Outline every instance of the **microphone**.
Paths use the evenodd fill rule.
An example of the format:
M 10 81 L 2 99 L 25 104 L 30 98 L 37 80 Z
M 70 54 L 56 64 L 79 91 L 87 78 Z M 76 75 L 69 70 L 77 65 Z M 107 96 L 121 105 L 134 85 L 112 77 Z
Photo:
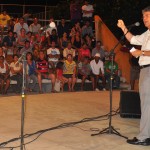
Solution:
M 131 28 L 136 26 L 140 26 L 140 23 L 138 22 L 135 23 L 128 26 L 127 27 L 127 28 Z

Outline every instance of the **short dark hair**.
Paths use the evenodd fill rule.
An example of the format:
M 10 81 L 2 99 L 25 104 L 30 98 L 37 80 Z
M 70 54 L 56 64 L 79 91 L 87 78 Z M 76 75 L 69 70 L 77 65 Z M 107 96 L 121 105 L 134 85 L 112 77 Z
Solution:
M 142 10 L 142 13 L 150 11 L 150 6 L 147 7 Z

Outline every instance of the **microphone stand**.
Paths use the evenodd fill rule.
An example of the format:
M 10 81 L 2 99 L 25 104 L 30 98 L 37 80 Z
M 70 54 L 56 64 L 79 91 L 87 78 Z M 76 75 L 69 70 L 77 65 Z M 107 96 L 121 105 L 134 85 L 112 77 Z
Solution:
M 111 56 L 112 57 L 111 62 L 111 68 L 110 83 L 110 109 L 108 117 L 109 115 L 109 126 L 106 128 L 105 128 L 101 131 L 95 134 L 91 134 L 91 136 L 94 136 L 106 133 L 109 134 L 113 134 L 117 135 L 126 139 L 128 139 L 128 138 L 122 135 L 116 130 L 115 129 L 112 125 L 112 88 L 113 76 L 113 72 L 114 58 L 113 58 L 115 54 L 114 51 L 116 48 L 124 38 L 125 36 L 129 31 L 130 29 L 126 32 L 127 33 L 123 35 L 120 39 L 119 41 L 110 52 L 108 56 Z
M 25 96 L 26 82 L 26 61 L 25 56 L 22 57 L 23 67 L 23 74 L 22 89 L 22 96 L 21 94 L 22 99 L 21 112 L 21 139 L 20 150 L 21 150 L 25 149 L 23 148 L 24 146 L 24 115 L 25 117 L 24 113 L 25 109 L 24 111 L 25 107 L 24 104 L 25 106 Z

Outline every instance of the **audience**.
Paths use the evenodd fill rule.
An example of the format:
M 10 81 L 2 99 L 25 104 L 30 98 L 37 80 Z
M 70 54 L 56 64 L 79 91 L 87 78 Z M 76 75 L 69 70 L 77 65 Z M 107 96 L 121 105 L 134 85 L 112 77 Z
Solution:
M 109 80 L 107 75 L 104 72 L 104 65 L 102 61 L 106 60 L 105 59 L 105 52 L 100 41 L 96 41 L 96 47 L 93 43 L 94 36 L 93 29 L 91 25 L 92 18 L 94 10 L 92 5 L 86 0 L 82 8 L 79 0 L 75 1 L 73 0 L 70 5 L 71 24 L 67 22 L 62 16 L 61 21 L 58 26 L 55 22 L 53 17 L 50 18 L 48 25 L 42 28 L 39 22 L 38 18 L 33 18 L 33 22 L 29 23 L 29 22 L 24 21 L 24 18 L 19 18 L 19 21 L 14 21 L 15 19 L 12 20 L 8 17 L 5 21 L 6 26 L 8 30 L 8 35 L 1 39 L 1 43 L 4 48 L 0 47 L 0 58 L 5 58 L 4 61 L 0 60 L 0 75 L 1 75 L 1 70 L 7 70 L 8 74 L 10 74 L 10 78 L 3 80 L 2 76 L 0 76 L 1 90 L 2 93 L 6 94 L 11 79 L 17 81 L 16 90 L 17 94 L 21 92 L 22 80 L 22 70 L 23 72 L 22 63 L 18 59 L 20 55 L 26 57 L 27 61 L 27 85 L 26 89 L 28 93 L 34 91 L 36 83 L 38 82 L 39 88 L 39 93 L 43 93 L 42 83 L 42 79 L 51 79 L 52 87 L 52 92 L 56 92 L 55 89 L 55 82 L 60 83 L 61 91 L 64 91 L 64 84 L 68 83 L 68 91 L 74 91 L 77 77 L 82 79 L 81 90 L 83 90 L 85 81 L 87 79 L 92 81 L 92 90 L 99 90 L 98 84 L 100 79 L 102 80 L 103 90 L 105 90 L 105 74 L 107 79 Z M 1 13 L 0 17 L 3 15 L 7 15 L 6 11 Z M 13 61 L 8 57 L 9 55 L 13 56 Z M 2 30 L 2 24 L 0 19 L 0 27 Z M 83 12 L 83 21 L 80 19 Z M 8 25 L 8 20 L 11 22 Z M 4 87 L 4 82 L 6 86 Z M 9 60 L 8 62 L 5 60 Z M 3 69 L 6 67 L 7 69 Z

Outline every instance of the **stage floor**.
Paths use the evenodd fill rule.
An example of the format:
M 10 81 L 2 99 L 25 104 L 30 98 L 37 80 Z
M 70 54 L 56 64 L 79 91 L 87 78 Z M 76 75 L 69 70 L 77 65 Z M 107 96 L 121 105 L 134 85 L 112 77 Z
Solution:
M 49 129 L 50 130 L 44 133 L 36 140 L 29 144 L 25 146 L 26 150 L 111 150 L 130 150 L 128 149 L 137 150 L 148 150 L 150 147 L 136 146 L 127 144 L 125 139 L 117 135 L 113 134 L 103 134 L 96 136 L 91 136 L 91 134 L 96 133 L 105 128 L 109 127 L 109 121 L 106 116 L 95 120 L 91 118 L 106 115 L 109 111 L 109 91 L 102 91 L 98 92 L 67 92 L 63 93 L 27 95 L 25 102 L 25 115 L 24 134 L 31 134 L 41 130 Z M 20 136 L 21 119 L 21 96 L 10 96 L 2 97 L 1 95 L 0 100 L 0 139 L 0 143 L 7 141 Z M 124 136 L 131 138 L 137 135 L 139 130 L 139 119 L 127 118 L 121 118 L 119 114 L 112 117 L 112 126 L 120 133 Z M 118 109 L 119 105 L 120 97 L 120 91 L 113 91 L 113 105 L 112 107 L 114 111 Z M 11 147 L 20 145 L 20 140 L 10 143 L 4 146 Z M 40 134 L 36 134 L 25 139 L 25 143 L 31 141 L 36 138 Z M 75 125 L 70 124 L 68 123 L 75 122 Z M 14 150 L 18 150 L 21 148 L 17 148 Z M 83 119 L 85 118 L 90 118 L 92 119 Z

